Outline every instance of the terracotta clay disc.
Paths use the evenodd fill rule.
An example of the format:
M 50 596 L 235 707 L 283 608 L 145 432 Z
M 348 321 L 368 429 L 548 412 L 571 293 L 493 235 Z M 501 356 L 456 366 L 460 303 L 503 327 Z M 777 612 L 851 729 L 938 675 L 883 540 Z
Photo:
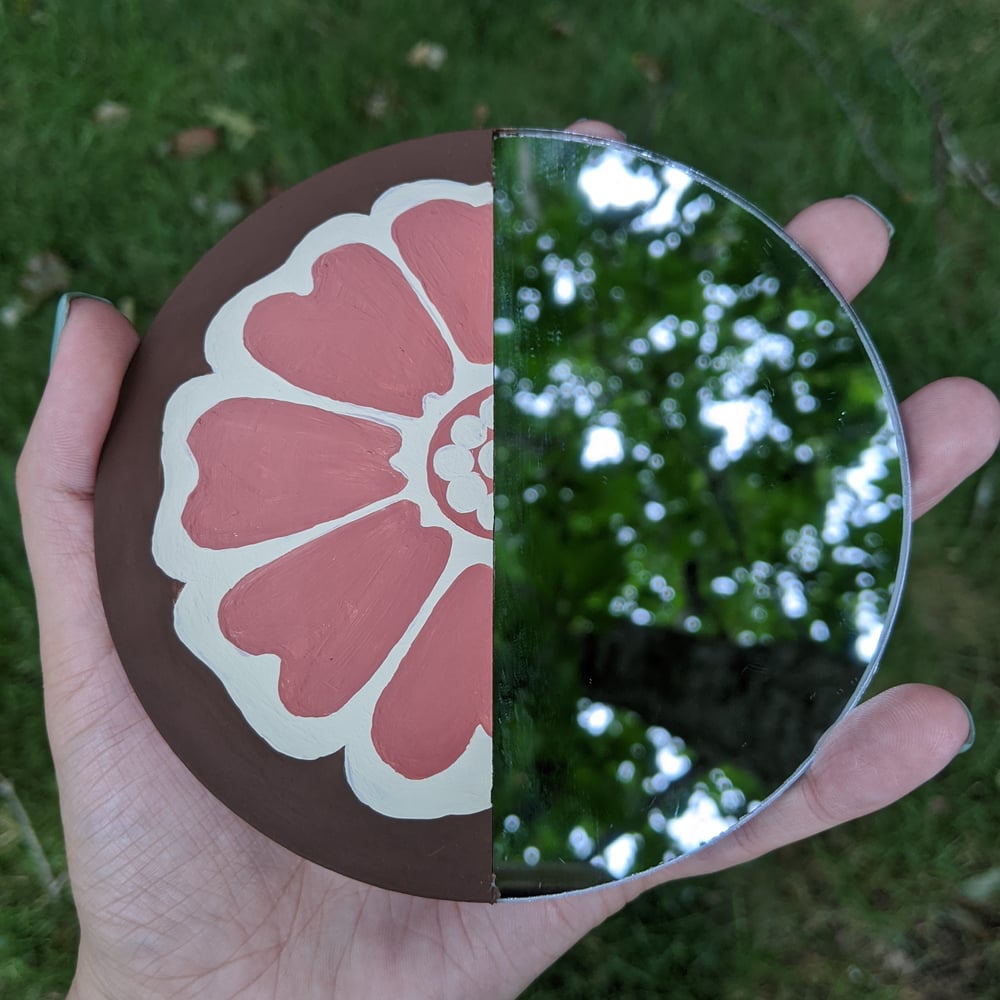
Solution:
M 492 383 L 491 132 L 436 136 L 369 153 L 313 177 L 260 209 L 204 257 L 160 311 L 128 372 L 100 468 L 96 499 L 97 566 L 111 632 L 132 685 L 162 736 L 205 787 L 258 830 L 307 859 L 373 885 L 437 898 L 486 901 L 491 895 L 490 743 L 490 525 L 477 521 L 475 487 L 457 485 L 455 468 L 427 468 L 429 445 L 420 412 L 426 393 L 438 400 L 433 427 L 482 451 L 493 431 L 482 409 Z M 407 658 L 433 657 L 456 620 L 483 636 L 461 694 L 466 716 L 456 721 L 442 696 L 449 682 L 413 683 Z M 456 277 L 472 296 L 448 295 Z M 316 662 L 343 668 L 323 674 Z

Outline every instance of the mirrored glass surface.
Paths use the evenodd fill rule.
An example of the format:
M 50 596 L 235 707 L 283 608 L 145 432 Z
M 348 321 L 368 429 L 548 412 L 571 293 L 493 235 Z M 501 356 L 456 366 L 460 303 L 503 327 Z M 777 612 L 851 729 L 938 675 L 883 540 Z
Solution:
M 746 204 L 691 170 L 628 147 L 553 133 L 500 134 L 495 141 L 495 626 L 494 861 L 498 888 L 505 897 L 567 891 L 626 877 L 690 851 L 732 826 L 788 780 L 807 759 L 821 734 L 857 699 L 883 647 L 896 603 L 907 541 L 907 489 L 897 413 L 882 372 L 852 314 L 788 240 Z

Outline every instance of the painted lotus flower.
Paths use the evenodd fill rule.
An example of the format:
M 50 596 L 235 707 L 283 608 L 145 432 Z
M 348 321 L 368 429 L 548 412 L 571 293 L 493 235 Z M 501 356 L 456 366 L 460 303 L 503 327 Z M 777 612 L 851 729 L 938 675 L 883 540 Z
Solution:
M 255 731 L 282 753 L 309 760 L 344 750 L 347 777 L 360 800 L 390 817 L 425 818 L 474 812 L 489 807 L 492 752 L 492 192 L 489 186 L 425 180 L 391 189 L 367 215 L 339 215 L 309 233 L 282 267 L 235 295 L 212 320 L 204 347 L 213 373 L 182 384 L 167 405 L 163 430 L 164 491 L 154 530 L 153 551 L 160 568 L 184 584 L 175 606 L 174 629 L 191 651 L 216 673 Z

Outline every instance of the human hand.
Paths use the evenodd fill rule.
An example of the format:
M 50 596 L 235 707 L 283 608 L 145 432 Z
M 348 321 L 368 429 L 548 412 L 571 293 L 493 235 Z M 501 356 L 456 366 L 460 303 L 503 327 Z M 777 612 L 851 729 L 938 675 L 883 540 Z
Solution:
M 579 896 L 492 907 L 412 898 L 363 885 L 301 860 L 253 830 L 205 791 L 162 741 L 130 688 L 108 633 L 94 571 L 93 493 L 98 457 L 137 338 L 122 315 L 92 300 L 74 303 L 17 475 L 26 539 L 38 599 L 48 727 L 59 783 L 70 873 L 81 924 L 81 948 L 72 997 L 216 997 L 513 996 L 582 936 L 642 890 L 674 878 L 727 867 L 887 805 L 941 770 L 967 738 L 968 722 L 962 703 L 944 691 L 914 684 L 886 692 L 852 712 L 824 741 L 813 764 L 793 787 L 729 836 L 663 870 Z M 918 392 L 901 407 L 910 448 L 915 516 L 923 513 L 991 455 L 1000 434 L 1000 407 L 988 389 L 966 379 L 945 379 Z M 857 201 L 837 199 L 816 204 L 792 220 L 787 231 L 812 254 L 848 299 L 857 294 L 879 269 L 889 242 L 882 220 Z M 619 137 L 609 126 L 580 121 L 573 130 Z

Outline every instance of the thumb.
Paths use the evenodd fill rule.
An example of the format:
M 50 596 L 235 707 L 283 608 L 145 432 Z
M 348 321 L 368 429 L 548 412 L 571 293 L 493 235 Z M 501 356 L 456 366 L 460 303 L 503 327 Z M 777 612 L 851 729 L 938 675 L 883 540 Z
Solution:
M 108 304 L 92 299 L 79 298 L 72 302 L 57 348 L 49 378 L 17 467 L 17 487 L 26 547 L 37 598 L 43 663 L 69 659 L 70 650 L 81 651 L 89 641 L 110 644 L 98 591 L 94 561 L 93 496 L 99 457 L 116 404 L 123 376 L 139 340 L 127 320 Z

